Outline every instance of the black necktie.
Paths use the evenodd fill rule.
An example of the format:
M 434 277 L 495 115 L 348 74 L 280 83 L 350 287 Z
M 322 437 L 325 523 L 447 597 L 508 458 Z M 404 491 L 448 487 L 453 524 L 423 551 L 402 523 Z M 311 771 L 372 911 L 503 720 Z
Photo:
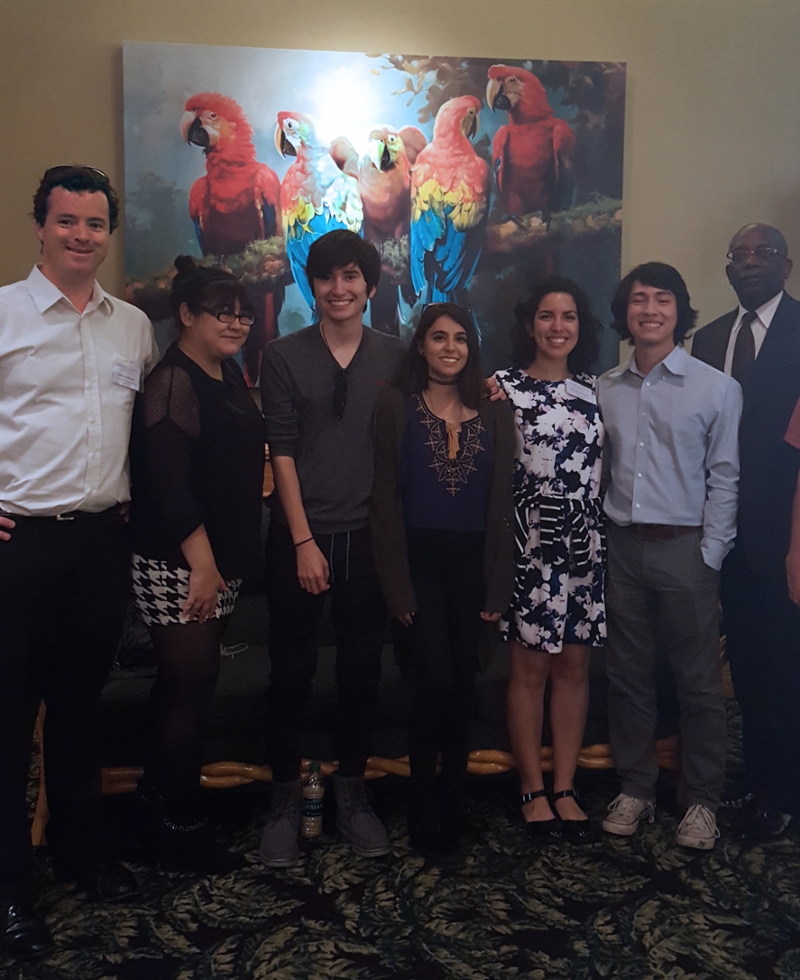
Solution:
M 731 374 L 743 387 L 750 368 L 755 359 L 755 341 L 752 329 L 752 322 L 758 315 L 753 311 L 745 311 L 734 346 Z

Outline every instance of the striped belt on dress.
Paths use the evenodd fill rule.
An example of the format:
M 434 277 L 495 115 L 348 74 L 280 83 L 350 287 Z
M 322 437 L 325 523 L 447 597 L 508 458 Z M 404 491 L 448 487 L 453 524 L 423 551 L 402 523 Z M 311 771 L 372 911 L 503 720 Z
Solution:
M 539 508 L 539 533 L 543 564 L 552 565 L 556 556 L 555 547 L 557 541 L 568 536 L 570 540 L 570 552 L 577 577 L 588 575 L 592 570 L 589 533 L 586 517 L 586 509 L 584 501 L 580 499 L 533 494 L 516 498 L 515 510 L 515 537 L 520 553 L 524 553 L 529 531 L 529 512 L 531 508 Z

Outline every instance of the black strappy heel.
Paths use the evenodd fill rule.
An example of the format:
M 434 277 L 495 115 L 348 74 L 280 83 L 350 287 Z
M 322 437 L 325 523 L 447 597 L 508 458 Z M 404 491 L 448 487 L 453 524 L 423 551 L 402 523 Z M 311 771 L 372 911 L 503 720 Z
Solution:
M 543 821 L 525 821 L 525 827 L 528 835 L 535 840 L 542 842 L 553 842 L 561 839 L 560 821 L 556 817 Z M 524 793 L 520 797 L 521 806 L 529 803 L 536 799 L 544 797 L 548 794 L 545 789 Z
M 570 820 L 560 819 L 561 835 L 566 839 L 571 841 L 584 842 L 592 838 L 594 833 L 590 820 L 588 818 L 581 820 Z M 573 798 L 578 802 L 578 795 L 574 789 L 568 789 L 554 793 L 552 797 L 553 801 L 563 798 Z

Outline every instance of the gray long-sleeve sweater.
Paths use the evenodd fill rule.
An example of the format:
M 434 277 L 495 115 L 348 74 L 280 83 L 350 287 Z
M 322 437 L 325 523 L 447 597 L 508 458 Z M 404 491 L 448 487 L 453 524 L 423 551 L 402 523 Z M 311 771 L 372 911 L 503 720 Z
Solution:
M 315 324 L 296 333 L 278 339 L 266 347 L 261 376 L 262 407 L 265 415 L 271 456 L 289 456 L 295 460 L 304 507 L 312 533 L 338 533 L 356 530 L 368 524 L 368 506 L 373 477 L 373 424 L 376 402 L 393 376 L 405 349 L 401 341 L 365 327 L 361 344 L 345 372 L 347 396 L 342 419 L 335 419 L 334 394 L 341 369 L 322 338 L 319 325 Z M 279 505 L 272 510 L 275 519 L 284 520 Z

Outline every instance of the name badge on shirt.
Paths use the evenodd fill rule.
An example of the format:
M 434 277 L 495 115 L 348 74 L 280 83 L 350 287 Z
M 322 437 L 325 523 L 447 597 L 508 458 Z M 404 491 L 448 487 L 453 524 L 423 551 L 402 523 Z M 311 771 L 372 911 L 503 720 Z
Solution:
M 568 395 L 581 399 L 592 404 L 596 404 L 596 396 L 591 388 L 578 382 L 573 379 L 566 379 L 565 384 L 565 389 Z
M 132 362 L 121 358 L 116 358 L 112 366 L 112 381 L 117 384 L 136 391 L 141 391 L 141 378 L 142 374 L 141 369 Z

